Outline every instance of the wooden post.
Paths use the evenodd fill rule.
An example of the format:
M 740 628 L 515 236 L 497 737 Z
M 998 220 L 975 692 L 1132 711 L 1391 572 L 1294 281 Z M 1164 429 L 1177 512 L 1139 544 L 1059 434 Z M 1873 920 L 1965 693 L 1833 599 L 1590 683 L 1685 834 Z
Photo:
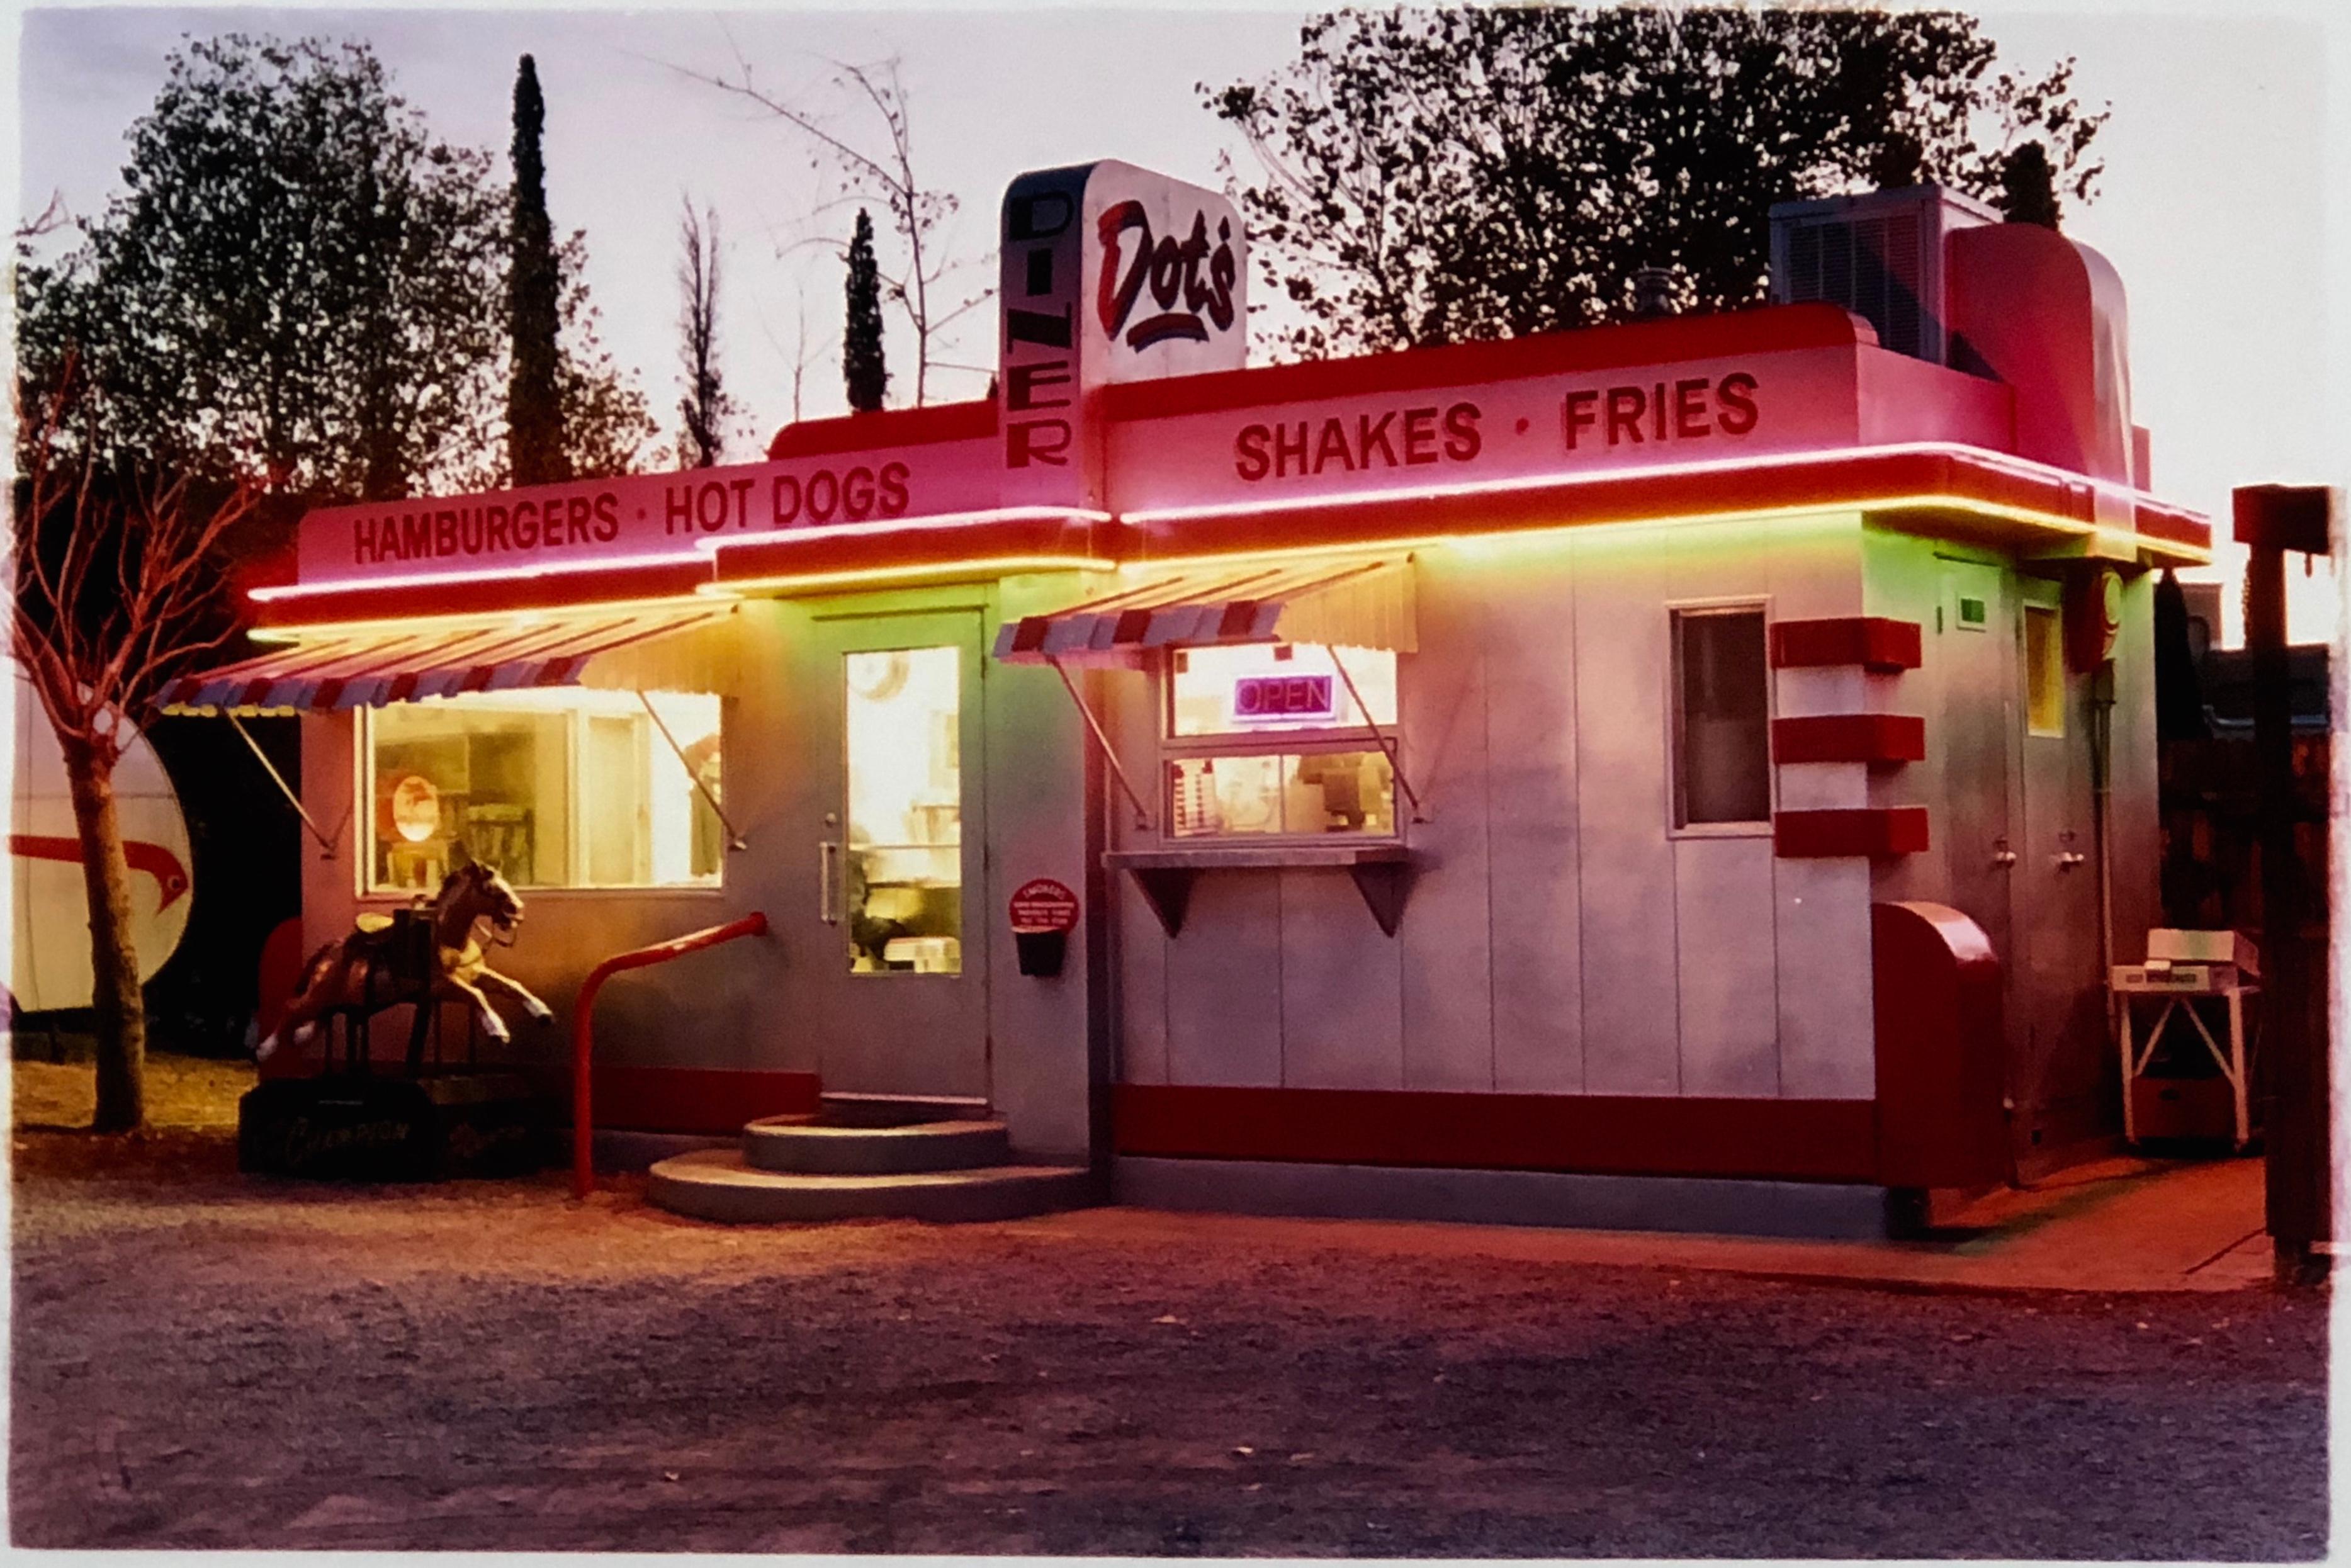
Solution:
M 2246 643 L 2252 664 L 2258 839 L 2261 864 L 2263 1049 L 2267 1062 L 2265 1217 L 2281 1282 L 2309 1283 L 2325 1274 L 2329 1260 L 2318 1244 L 2331 1240 L 2331 1108 L 2326 992 L 2327 943 L 2307 936 L 2310 886 L 2294 841 L 2298 806 L 2294 771 L 2285 594 L 2285 551 L 2327 552 L 2332 493 L 2319 487 L 2241 486 L 2233 496 L 2237 538 L 2251 548 L 2245 587 Z

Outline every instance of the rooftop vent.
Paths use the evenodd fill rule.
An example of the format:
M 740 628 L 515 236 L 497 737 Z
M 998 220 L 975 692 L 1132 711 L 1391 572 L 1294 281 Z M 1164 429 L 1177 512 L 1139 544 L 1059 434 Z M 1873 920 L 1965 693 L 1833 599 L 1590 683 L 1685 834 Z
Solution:
M 1771 206 L 1771 297 L 1782 303 L 1821 301 L 1837 304 L 1870 321 L 1882 347 L 1936 363 L 1948 363 L 1949 340 L 1944 298 L 1944 235 L 1955 229 L 2001 221 L 1986 204 L 1938 186 L 1925 185 L 1859 195 Z

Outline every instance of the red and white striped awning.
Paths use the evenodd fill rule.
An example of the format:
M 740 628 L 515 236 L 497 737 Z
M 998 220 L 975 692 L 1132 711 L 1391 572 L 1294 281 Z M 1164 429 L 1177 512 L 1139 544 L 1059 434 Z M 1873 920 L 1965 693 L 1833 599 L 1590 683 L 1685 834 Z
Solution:
M 1411 565 L 1407 557 L 1209 568 L 1156 574 L 1147 580 L 1054 613 L 1009 622 L 999 627 L 995 653 L 1004 663 L 1132 665 L 1147 651 L 1181 646 L 1277 642 L 1413 651 L 1416 645 Z
M 389 627 L 337 630 L 221 668 L 183 677 L 168 687 L 162 705 L 167 714 L 332 712 L 428 698 L 524 688 L 581 685 L 611 689 L 723 692 L 733 685 L 733 605 L 602 614 L 509 617 L 495 623 L 417 630 Z

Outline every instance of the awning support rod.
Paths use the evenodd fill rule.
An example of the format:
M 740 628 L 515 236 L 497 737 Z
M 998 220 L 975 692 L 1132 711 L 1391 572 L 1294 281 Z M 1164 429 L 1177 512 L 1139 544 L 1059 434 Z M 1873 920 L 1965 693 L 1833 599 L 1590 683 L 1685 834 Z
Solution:
M 688 761 L 684 753 L 644 692 L 640 689 L 636 694 L 649 716 L 680 763 L 681 767 L 726 831 L 728 847 L 732 851 L 744 851 L 747 844 L 704 779 Z
M 1411 807 L 1411 820 L 1417 824 L 1428 821 L 1420 799 L 1410 783 L 1402 767 L 1398 749 L 1391 738 L 1384 735 L 1370 712 L 1339 655 L 1336 644 L 1327 647 L 1332 661 L 1358 712 L 1390 764 L 1395 781 L 1406 796 Z
M 1146 808 L 1129 779 L 1102 727 L 1087 706 L 1058 658 L 1050 654 L 1044 659 L 1055 671 L 1087 725 L 1118 782 L 1133 807 L 1137 831 L 1149 831 L 1151 825 Z
M 335 840 L 321 831 L 295 791 L 288 785 L 274 764 L 246 728 L 235 713 L 224 709 L 223 715 L 251 750 L 267 775 L 297 813 L 311 835 L 321 846 L 323 858 L 331 859 L 335 856 Z

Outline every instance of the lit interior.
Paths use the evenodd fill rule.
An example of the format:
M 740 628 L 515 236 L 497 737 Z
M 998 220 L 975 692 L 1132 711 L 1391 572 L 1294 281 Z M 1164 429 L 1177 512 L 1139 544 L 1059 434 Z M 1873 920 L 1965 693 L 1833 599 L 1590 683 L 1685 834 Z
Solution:
M 1176 649 L 1170 655 L 1172 734 L 1178 737 L 1363 727 L 1367 706 L 1371 721 L 1387 729 L 1396 722 L 1396 656 L 1393 650 L 1343 647 L 1335 650 L 1345 669 L 1343 678 L 1329 647 L 1312 644 L 1254 643 Z M 1352 677 L 1363 706 L 1348 693 L 1347 679 Z
M 369 714 L 366 751 L 374 847 L 370 871 L 371 892 L 431 892 L 448 872 L 473 860 L 489 863 L 518 887 L 712 885 L 719 881 L 724 832 L 696 781 L 719 797 L 721 710 L 717 695 L 653 692 L 646 698 L 684 758 L 671 748 L 635 693 L 549 688 L 427 699 L 391 706 Z
M 956 646 L 849 653 L 844 657 L 845 732 L 847 753 L 847 921 L 852 973 L 960 973 L 961 821 L 960 814 L 960 654 Z

